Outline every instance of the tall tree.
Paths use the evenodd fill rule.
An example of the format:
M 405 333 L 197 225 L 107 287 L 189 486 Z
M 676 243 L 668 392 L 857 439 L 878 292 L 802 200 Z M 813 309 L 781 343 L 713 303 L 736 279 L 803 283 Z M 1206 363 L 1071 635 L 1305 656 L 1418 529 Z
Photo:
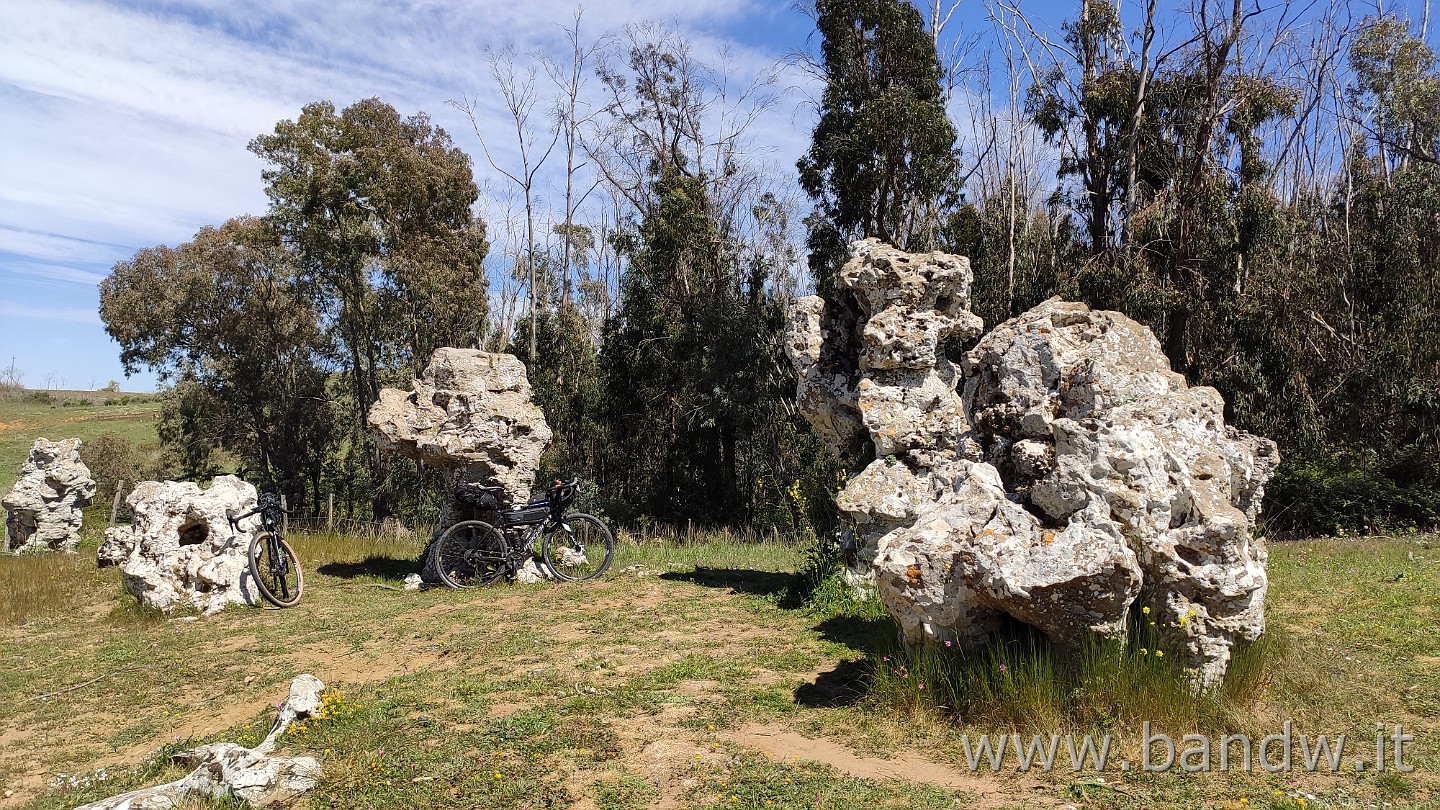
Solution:
M 757 105 L 769 104 L 764 74 L 735 95 L 735 77 L 723 68 L 714 72 L 697 60 L 683 41 L 654 28 L 631 28 L 626 41 L 603 62 L 600 76 L 610 97 L 605 125 L 595 140 L 595 159 L 615 197 L 625 203 L 623 232 L 611 235 L 611 244 L 627 259 L 621 275 L 618 309 L 606 325 L 600 361 L 605 377 L 604 422 L 612 443 L 601 472 L 619 514 L 668 521 L 739 525 L 775 520 L 782 510 L 785 491 L 816 456 L 813 446 L 791 452 L 804 438 L 791 429 L 785 404 L 793 398 L 793 380 L 779 348 L 783 303 L 771 294 L 771 257 L 782 258 L 787 220 L 762 171 L 747 156 L 747 129 Z M 806 486 L 827 480 L 806 475 Z M 767 498 L 779 508 L 764 509 Z
M 121 360 L 129 373 L 146 367 L 177 384 L 168 396 L 161 433 L 191 473 L 209 469 L 212 449 L 226 449 L 238 455 L 245 466 L 277 482 L 297 508 L 305 503 L 305 484 L 316 494 L 335 433 L 326 400 L 326 348 L 319 315 L 301 290 L 295 257 L 261 221 L 241 217 L 216 228 L 203 228 L 193 240 L 173 249 L 163 246 L 141 250 L 132 259 L 118 263 L 101 285 L 101 316 L 110 335 L 122 346 Z
M 958 191 L 954 128 L 946 113 L 942 69 L 937 57 L 935 41 L 926 32 L 920 13 L 904 0 L 817 0 L 815 7 L 817 27 L 822 39 L 818 70 L 825 85 L 809 151 L 799 164 L 801 186 L 816 201 L 819 220 L 812 223 L 812 272 L 823 289 L 843 258 L 843 242 L 872 236 L 907 250 L 928 250 L 935 242 L 941 220 L 940 209 L 948 194 Z
M 363 449 L 364 467 L 372 486 L 372 514 L 377 520 L 393 513 L 397 497 L 389 479 L 390 469 L 364 428 L 364 415 L 385 382 L 402 381 L 422 367 L 435 347 L 474 345 L 482 334 L 487 292 L 482 263 L 487 247 L 483 227 L 470 210 L 478 195 L 469 158 L 422 113 L 403 119 L 392 106 L 373 98 L 355 103 L 339 114 L 329 102 L 307 104 L 297 120 L 277 123 L 274 134 L 256 137 L 249 149 L 272 165 L 262 173 L 271 205 L 267 219 L 297 252 L 307 288 L 323 312 L 336 353 L 349 380 L 352 442 Z

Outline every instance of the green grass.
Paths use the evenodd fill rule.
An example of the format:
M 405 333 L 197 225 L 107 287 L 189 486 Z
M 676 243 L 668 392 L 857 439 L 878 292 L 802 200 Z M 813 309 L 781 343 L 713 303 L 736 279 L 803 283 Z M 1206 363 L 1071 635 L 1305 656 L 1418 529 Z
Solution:
M 113 395 L 110 405 L 77 396 L 79 392 L 67 392 L 76 394 L 75 398 L 48 396 L 45 401 L 24 397 L 0 397 L 0 493 L 9 492 L 36 438 L 42 437 L 55 441 L 70 438 L 92 441 L 104 433 L 112 433 L 138 446 L 153 445 L 158 441 L 154 425 L 161 405 L 154 395 Z M 87 521 L 102 511 L 107 517 L 109 504 L 97 505 L 87 515 Z
M 1026 635 L 964 659 L 934 650 L 904 661 L 893 650 L 894 626 L 872 602 L 855 603 L 838 593 L 800 604 L 791 585 L 806 556 L 788 543 L 638 542 L 624 535 L 611 574 L 593 583 L 402 592 L 396 586 L 417 567 L 423 539 L 297 534 L 292 538 L 307 570 L 306 598 L 291 610 L 237 608 L 189 622 L 157 617 L 120 593 L 116 572 L 88 569 L 85 556 L 0 560 L 0 584 L 14 580 L 15 562 L 68 598 L 63 607 L 0 621 L 0 783 L 36 807 L 63 807 L 180 775 L 162 755 L 188 743 L 221 739 L 253 743 L 267 730 L 290 677 L 309 670 L 326 681 L 342 708 L 285 738 L 285 749 L 320 757 L 327 776 L 306 807 L 647 807 L 970 807 L 984 794 L 993 807 L 1167 808 L 1296 807 L 1352 807 L 1434 807 L 1440 748 L 1434 742 L 1440 635 L 1434 628 L 1437 566 L 1430 538 L 1330 541 L 1274 547 L 1267 643 L 1237 657 L 1225 695 L 1190 701 L 1168 662 L 1106 647 L 1070 662 Z M 1170 774 L 1016 773 L 1011 766 L 969 789 L 898 780 L 848 774 L 810 755 L 766 757 L 740 740 L 755 727 L 801 734 L 871 759 L 904 754 L 959 769 L 963 734 L 1108 729 L 1133 753 L 1137 722 L 1161 719 L 1172 734 L 1192 729 L 1275 729 L 1287 717 L 1306 733 L 1349 733 L 1369 742 L 1375 721 L 1402 722 L 1419 738 L 1407 754 L 1415 774 Z M 102 765 L 110 778 L 84 783 Z

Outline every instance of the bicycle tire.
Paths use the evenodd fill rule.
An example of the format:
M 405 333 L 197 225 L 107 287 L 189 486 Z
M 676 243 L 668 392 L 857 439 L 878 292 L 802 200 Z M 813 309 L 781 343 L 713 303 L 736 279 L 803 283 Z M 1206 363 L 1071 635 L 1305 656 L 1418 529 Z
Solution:
M 457 523 L 448 528 L 435 544 L 431 552 L 434 569 L 447 587 L 461 589 L 490 585 L 502 577 L 509 567 L 504 536 L 492 525 L 484 521 L 472 520 Z
M 592 515 L 574 512 L 566 514 L 552 530 L 545 533 L 542 549 L 545 563 L 557 578 L 568 581 L 589 581 L 600 577 L 608 568 L 613 558 L 615 541 L 613 535 L 603 521 Z M 557 535 L 563 535 L 568 538 L 564 544 L 554 544 Z M 603 550 L 603 556 L 596 554 Z
M 247 553 L 249 571 L 260 593 L 265 600 L 278 607 L 285 608 L 292 607 L 299 603 L 303 592 L 303 574 L 297 555 L 284 538 L 277 533 L 261 532 L 252 539 Z M 277 576 L 271 561 L 272 552 L 270 542 L 273 538 L 284 558 L 281 573 Z M 288 571 L 294 574 L 293 589 L 286 573 Z

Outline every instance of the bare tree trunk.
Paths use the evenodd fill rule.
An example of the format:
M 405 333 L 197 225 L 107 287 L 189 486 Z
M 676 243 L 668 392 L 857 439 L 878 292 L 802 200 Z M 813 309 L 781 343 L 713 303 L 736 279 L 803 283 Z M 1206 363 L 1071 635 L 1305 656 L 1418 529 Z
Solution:
M 513 54 L 503 56 L 491 51 L 488 59 L 491 73 L 513 122 L 521 164 L 518 171 L 507 170 L 496 162 L 481 131 L 475 101 L 451 102 L 454 106 L 467 115 L 491 166 L 515 185 L 522 192 L 526 213 L 526 234 L 525 275 L 527 279 L 530 327 L 529 342 L 529 360 L 533 363 L 537 353 L 537 336 L 538 294 L 535 261 L 535 234 L 534 189 L 535 178 L 560 138 L 560 126 L 551 128 L 551 139 L 537 158 L 535 154 L 543 143 L 530 121 L 537 99 L 535 92 L 535 71 L 532 67 L 524 76 L 517 75 Z
M 1152 64 L 1151 52 L 1155 34 L 1155 19 L 1157 0 L 1148 0 L 1143 31 L 1139 73 L 1126 134 L 1127 172 L 1126 199 L 1122 227 L 1122 244 L 1128 256 L 1132 248 L 1132 224 L 1136 215 L 1139 156 L 1139 134 L 1143 121 Z

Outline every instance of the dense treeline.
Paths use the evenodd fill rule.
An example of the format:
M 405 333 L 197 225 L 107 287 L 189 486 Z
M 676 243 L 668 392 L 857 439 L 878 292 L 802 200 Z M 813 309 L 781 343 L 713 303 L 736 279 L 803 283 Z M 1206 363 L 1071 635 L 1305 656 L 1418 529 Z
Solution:
M 1418 27 L 1392 17 L 1350 20 L 1343 5 L 1249 9 L 1232 0 L 1120 8 L 1103 0 L 1083 0 L 1055 38 L 1013 5 L 996 2 L 985 31 L 954 32 L 953 9 L 887 0 L 815 0 L 813 52 L 787 67 L 704 63 L 674 32 L 643 26 L 591 41 L 576 16 L 561 56 L 489 56 L 501 118 L 473 99 L 455 105 L 468 116 L 498 186 L 481 196 L 470 159 L 422 113 L 408 118 L 375 98 L 342 109 L 318 102 L 250 145 L 264 161 L 269 211 L 202 230 L 189 244 L 142 250 L 102 284 L 102 316 L 129 369 L 154 368 L 171 384 L 161 428 L 173 464 L 192 475 L 235 464 L 278 482 L 300 509 L 315 509 L 329 494 L 357 517 L 426 520 L 439 482 L 424 469 L 377 453 L 362 418 L 381 385 L 406 385 L 437 345 L 472 346 L 521 356 L 556 436 L 541 475 L 579 473 L 594 482 L 587 506 L 626 522 L 722 524 L 801 533 L 830 530 L 835 486 L 862 458 L 836 459 L 819 447 L 793 406 L 794 379 L 779 345 L 788 301 L 812 288 L 833 301 L 832 281 L 850 239 L 875 235 L 911 250 L 946 249 L 972 257 L 974 308 L 991 326 L 1055 294 L 1126 312 L 1154 329 L 1178 371 L 1225 394 L 1232 424 L 1276 438 L 1286 460 L 1269 493 L 1272 530 L 1308 533 L 1431 526 L 1440 516 L 1440 361 L 1435 322 L 1440 212 L 1440 70 Z M 751 130 L 783 100 L 784 71 L 807 70 L 817 89 L 812 145 L 796 166 L 767 164 Z

